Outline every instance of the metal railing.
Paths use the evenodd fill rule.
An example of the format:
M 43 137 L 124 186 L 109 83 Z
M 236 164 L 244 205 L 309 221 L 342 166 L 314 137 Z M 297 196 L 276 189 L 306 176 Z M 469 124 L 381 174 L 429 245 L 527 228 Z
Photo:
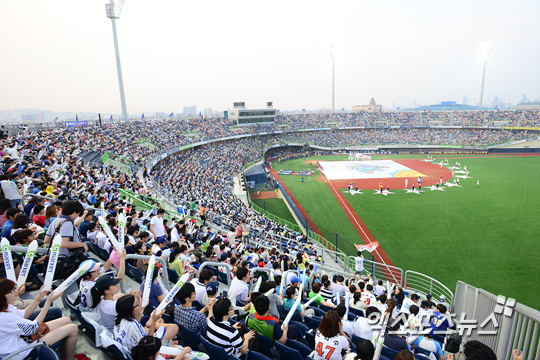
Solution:
M 522 359 L 527 360 L 540 359 L 540 341 L 539 337 L 540 319 L 540 311 L 534 309 L 502 296 L 498 296 L 460 281 L 457 282 L 456 289 L 456 295 L 453 306 L 456 320 L 464 319 L 458 327 L 463 326 L 465 330 L 472 322 L 474 327 L 469 335 L 468 330 L 464 331 L 463 341 L 477 340 L 489 346 L 495 353 L 498 359 L 507 360 L 512 359 L 512 350 L 517 349 L 523 351 Z M 490 330 L 492 334 L 479 333 Z M 496 320 L 486 321 L 491 317 Z
M 377 262 L 372 260 L 364 259 L 364 274 L 368 272 L 370 273 L 373 279 L 374 283 L 379 280 L 389 281 L 391 283 L 403 286 L 404 282 L 404 273 L 403 269 L 383 263 Z M 354 256 L 349 256 L 348 261 L 349 267 L 347 268 L 354 272 L 356 263 Z
M 230 286 L 231 282 L 231 277 L 230 275 L 233 269 L 231 265 L 226 263 L 214 262 L 205 262 L 200 265 L 198 272 L 200 274 L 204 268 L 209 266 L 218 268 L 217 270 L 219 271 L 219 267 L 225 268 L 226 272 L 227 284 L 227 286 Z
M 403 288 L 407 288 L 412 289 L 425 295 L 430 294 L 436 299 L 439 299 L 441 295 L 444 295 L 449 303 L 452 304 L 454 296 L 453 292 L 447 287 L 443 284 L 437 280 L 424 274 L 409 270 L 406 270 L 403 282 Z

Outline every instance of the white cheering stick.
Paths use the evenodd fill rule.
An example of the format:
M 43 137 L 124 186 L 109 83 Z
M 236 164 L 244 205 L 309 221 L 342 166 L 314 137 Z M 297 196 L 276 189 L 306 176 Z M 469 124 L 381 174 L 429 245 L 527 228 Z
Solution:
M 53 280 L 61 246 L 62 239 L 59 233 L 54 238 L 51 245 L 51 251 L 48 264 L 47 265 L 46 273 L 44 283 L 44 287 L 43 291 L 51 291 L 52 287 L 52 282 Z
M 348 290 L 345 297 L 345 304 L 346 308 L 345 321 L 347 321 L 348 320 L 349 310 L 350 292 Z
M 290 310 L 288 314 L 283 323 L 282 327 L 288 325 L 294 313 L 297 309 L 298 305 L 299 305 L 302 298 L 301 293 L 297 296 L 297 297 L 292 308 Z M 300 287 L 300 289 L 303 289 L 303 282 L 302 280 Z
M 179 279 L 174 288 L 174 289 L 171 290 L 160 304 L 155 311 L 157 313 L 161 312 L 173 299 L 182 286 L 189 280 L 190 274 L 186 273 Z
M 1 245 L 4 262 L 4 265 L 6 273 L 6 278 L 13 281 L 14 282 L 16 282 L 16 278 L 14 270 L 14 265 L 11 254 L 10 243 L 8 239 L 4 238 L 1 241 Z
M 107 222 L 104 217 L 100 216 L 98 218 L 99 222 L 105 231 L 105 232 L 109 238 L 109 239 L 119 254 L 121 254 L 123 250 L 123 247 L 118 241 L 113 234 L 110 228 L 109 227 Z
M 179 346 L 177 347 L 161 346 L 159 353 L 163 355 L 170 355 L 175 356 L 179 355 L 182 351 L 183 347 Z M 191 360 L 192 359 L 205 360 L 209 360 L 210 358 L 208 355 L 202 352 L 196 351 L 192 351 L 183 357 Z
M 58 287 L 54 290 L 53 295 L 58 295 L 64 291 L 74 283 L 82 276 L 89 272 L 91 268 L 95 266 L 95 261 L 91 260 L 86 260 L 81 263 L 77 271 L 75 272 L 69 277 Z
M 304 306 L 308 307 L 306 306 L 308 306 L 317 299 L 320 298 L 322 298 L 322 295 L 320 294 L 318 294 L 315 296 L 307 302 Z
M 105 208 L 103 200 L 101 203 L 101 217 L 104 217 L 105 215 Z
M 262 282 L 262 276 L 258 276 L 260 277 L 258 278 L 257 282 L 254 287 L 253 292 L 257 292 L 259 289 Z
M 160 274 L 158 274 L 157 279 L 159 285 L 163 292 L 165 296 L 167 296 L 169 292 L 165 286 L 165 285 L 162 278 Z
M 119 217 L 118 218 L 118 236 L 119 242 L 123 244 L 124 243 L 125 225 L 126 219 L 123 213 L 120 213 Z
M 275 289 L 273 288 L 271 289 L 263 295 L 268 296 L 272 294 L 273 292 L 274 294 Z
M 24 260 L 17 281 L 17 288 L 21 288 L 20 287 L 25 284 L 29 271 L 31 265 L 37 249 L 38 248 L 38 244 L 37 240 L 33 240 L 29 246 Z M 2 246 L 3 248 L 3 243 Z
M 155 265 L 155 255 L 152 255 L 149 261 L 148 267 L 146 275 L 144 289 L 143 296 L 141 304 L 143 309 L 147 306 L 149 302 L 149 298 L 152 281 L 153 274 Z

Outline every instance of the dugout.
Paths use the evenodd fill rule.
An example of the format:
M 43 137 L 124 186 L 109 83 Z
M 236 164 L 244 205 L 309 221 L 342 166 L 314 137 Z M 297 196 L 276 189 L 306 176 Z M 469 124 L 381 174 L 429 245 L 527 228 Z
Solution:
M 266 182 L 265 177 L 265 172 L 262 166 L 260 165 L 256 165 L 246 170 L 245 175 L 246 183 L 251 184 L 263 184 Z

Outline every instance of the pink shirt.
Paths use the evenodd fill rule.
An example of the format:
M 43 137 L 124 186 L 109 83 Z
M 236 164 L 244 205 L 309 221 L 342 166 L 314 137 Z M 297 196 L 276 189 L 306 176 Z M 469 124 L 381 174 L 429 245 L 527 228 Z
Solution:
M 115 268 L 119 269 L 120 263 L 120 261 L 118 253 L 116 249 L 114 249 L 111 253 L 109 259 Z

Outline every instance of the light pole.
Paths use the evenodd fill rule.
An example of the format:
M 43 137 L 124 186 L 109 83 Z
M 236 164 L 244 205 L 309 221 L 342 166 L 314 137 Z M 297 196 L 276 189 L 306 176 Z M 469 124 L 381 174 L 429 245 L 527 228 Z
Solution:
M 335 45 L 332 45 L 331 48 L 332 68 L 332 113 L 334 113 L 334 107 L 335 89 L 335 63 L 336 53 L 336 49 Z
M 483 72 L 481 90 L 480 100 L 479 107 L 479 111 L 483 110 L 482 109 L 484 86 L 486 67 L 487 62 L 489 59 L 494 46 L 494 43 L 490 42 L 486 42 L 484 43 L 480 43 L 479 46 L 481 60 L 482 60 L 484 64 L 483 68 Z
M 124 0 L 110 0 L 110 4 L 106 4 L 106 16 L 111 19 L 112 23 L 113 35 L 115 50 L 117 69 L 121 101 L 122 109 L 122 116 L 124 120 L 128 119 L 124 92 L 122 73 L 121 68 L 120 59 L 116 28 L 115 19 L 119 19 L 122 11 Z

